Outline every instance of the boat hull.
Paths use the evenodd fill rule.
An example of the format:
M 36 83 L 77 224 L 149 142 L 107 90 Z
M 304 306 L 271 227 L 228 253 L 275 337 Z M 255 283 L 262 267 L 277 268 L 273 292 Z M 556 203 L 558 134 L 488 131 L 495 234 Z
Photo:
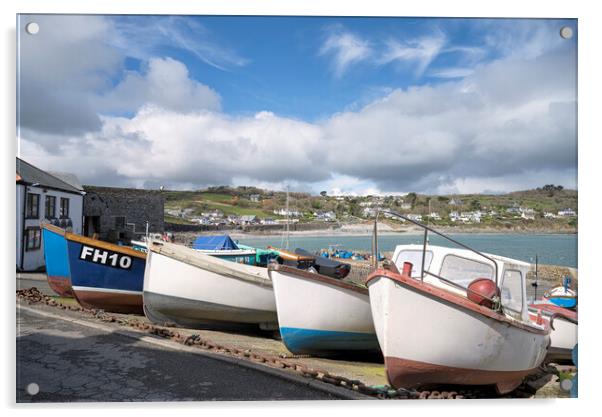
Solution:
M 548 333 L 540 330 L 530 331 L 524 326 L 515 326 L 504 320 L 498 320 L 480 312 L 485 307 L 461 305 L 452 296 L 447 299 L 436 291 L 425 291 L 385 275 L 375 274 L 368 283 L 372 313 L 378 338 L 384 355 L 387 377 L 393 387 L 415 388 L 436 385 L 495 385 L 499 393 L 506 393 L 517 387 L 527 375 L 540 365 L 544 358 L 549 341 Z
M 270 266 L 270 275 L 274 288 L 281 337 L 288 350 L 295 354 L 309 354 L 317 356 L 330 356 L 347 352 L 368 351 L 378 351 L 379 347 L 371 316 L 369 296 L 366 289 L 360 289 L 355 286 L 324 276 L 282 266 Z
M 578 340 L 578 324 L 567 320 L 558 316 L 554 318 L 553 324 L 554 328 L 551 331 L 550 336 L 551 342 L 545 360 L 547 362 L 553 362 L 572 363 L 572 352 Z M 572 311 L 563 311 L 564 309 L 555 305 L 541 304 L 535 304 L 529 307 L 529 314 L 531 321 L 537 322 L 538 310 L 542 310 L 542 319 L 549 323 L 550 317 L 555 313 L 564 314 L 576 321 L 578 315 Z
M 553 304 L 560 307 L 567 308 L 573 308 L 577 305 L 577 301 L 575 297 L 570 297 L 558 296 L 556 297 L 552 297 L 546 298 L 546 301 L 548 301 Z
M 69 266 L 69 261 L 67 251 L 67 242 L 65 238 L 65 231 L 57 227 L 49 225 L 43 225 L 42 232 L 48 286 L 57 294 L 62 297 L 73 297 L 73 292 L 71 282 Z
M 257 277 L 257 282 L 251 282 L 217 273 L 186 262 L 171 255 L 150 250 L 144 281 L 144 307 L 146 315 L 151 321 L 161 324 L 168 322 L 183 327 L 206 329 L 215 328 L 260 327 L 277 329 L 277 318 L 273 292 L 266 269 L 217 259 L 185 248 L 175 249 L 192 258 L 199 257 L 209 263 L 216 263 L 225 269 L 234 268 L 238 271 L 249 271 Z
M 110 312 L 133 314 L 143 314 L 142 291 L 146 254 L 128 248 L 76 235 L 67 234 L 68 252 L 72 286 L 75 297 L 82 307 L 100 309 Z

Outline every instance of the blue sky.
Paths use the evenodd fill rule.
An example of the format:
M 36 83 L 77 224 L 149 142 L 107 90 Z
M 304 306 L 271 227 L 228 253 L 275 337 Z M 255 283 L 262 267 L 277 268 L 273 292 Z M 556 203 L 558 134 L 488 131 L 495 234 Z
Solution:
M 22 156 L 47 169 L 74 171 L 85 183 L 151 187 L 194 188 L 221 183 L 281 188 L 286 185 L 318 193 L 322 189 L 346 194 L 424 192 L 499 192 L 530 188 L 552 182 L 576 189 L 576 63 L 577 27 L 576 20 L 383 18 L 254 17 L 202 16 L 47 16 L 23 15 L 20 19 L 20 134 Z M 40 33 L 34 36 L 21 33 L 26 22 L 40 21 Z M 558 35 L 562 26 L 571 26 L 575 35 L 567 41 Z

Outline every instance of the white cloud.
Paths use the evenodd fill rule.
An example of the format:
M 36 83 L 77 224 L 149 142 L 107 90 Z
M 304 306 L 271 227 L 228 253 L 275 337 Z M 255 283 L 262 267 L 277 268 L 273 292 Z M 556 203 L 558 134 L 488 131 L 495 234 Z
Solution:
M 371 55 L 371 50 L 368 42 L 349 32 L 344 32 L 338 31 L 330 34 L 320 49 L 320 54 L 324 55 L 329 54 L 333 54 L 333 62 L 335 75 L 341 77 L 349 66 L 367 59 Z
M 241 67 L 248 64 L 249 60 L 243 57 L 233 48 L 214 38 L 211 32 L 205 28 L 202 24 L 190 17 L 186 18 L 179 16 L 149 16 L 142 19 L 125 16 L 119 16 L 113 19 L 115 30 L 114 35 L 108 38 L 111 44 L 121 49 L 129 55 L 145 60 L 149 60 L 157 54 L 161 48 L 167 47 L 180 49 L 192 54 L 205 63 L 221 70 L 228 70 L 232 68 Z
M 144 105 L 154 105 L 170 110 L 185 112 L 195 111 L 202 109 L 215 111 L 221 108 L 221 98 L 214 90 L 190 78 L 187 67 L 180 62 L 170 58 L 152 58 L 149 62 L 146 74 L 141 74 L 133 71 L 126 74 L 125 78 L 113 89 L 99 99 L 99 107 L 101 111 L 116 112 L 135 111 Z
M 429 71 L 427 75 L 431 77 L 440 78 L 450 79 L 457 78 L 463 78 L 473 74 L 475 70 L 471 68 L 454 67 L 450 68 L 445 68 Z
M 240 184 L 282 186 L 286 183 L 297 189 L 325 189 L 331 193 L 436 192 L 451 190 L 455 192 L 504 191 L 537 186 L 554 180 L 568 188 L 575 188 L 576 156 L 574 65 L 569 55 L 550 52 L 533 61 L 501 60 L 477 68 L 475 73 L 457 81 L 393 91 L 359 110 L 338 113 L 319 123 L 310 123 L 283 117 L 266 111 L 247 117 L 232 117 L 219 112 L 200 110 L 192 112 L 167 109 L 156 105 L 143 107 L 132 119 L 104 116 L 102 131 L 81 136 L 69 136 L 52 152 L 35 149 L 33 162 L 43 161 L 42 167 L 67 170 L 72 168 L 86 182 L 102 181 L 133 185 L 198 186 L 234 183 Z M 24 155 L 31 150 L 31 143 L 45 143 L 43 137 L 26 131 Z
M 433 86 L 428 85 L 394 90 L 360 108 L 337 113 L 320 122 L 310 123 L 277 115 L 267 110 L 244 118 L 221 113 L 219 94 L 191 77 L 185 65 L 170 58 L 152 58 L 143 72 L 131 72 L 105 95 L 98 92 L 120 65 L 120 59 L 86 36 L 104 36 L 112 29 L 102 21 L 90 20 L 93 35 L 72 26 L 73 44 L 57 51 L 57 58 L 73 63 L 61 74 L 59 62 L 43 49 L 49 47 L 27 41 L 27 59 L 23 74 L 30 84 L 50 83 L 41 94 L 52 120 L 32 102 L 35 90 L 26 90 L 21 137 L 23 158 L 45 169 L 75 172 L 84 183 L 175 188 L 190 188 L 229 183 L 280 186 L 286 183 L 297 189 L 324 189 L 332 193 L 433 192 L 450 190 L 454 192 L 503 191 L 556 182 L 573 189 L 576 169 L 576 55 L 560 47 L 528 47 L 536 52 L 509 56 L 476 66 L 473 72 Z M 352 65 L 367 60 L 371 49 L 364 40 L 339 32 L 324 51 L 335 58 L 335 72 L 342 74 Z M 408 62 L 424 72 L 444 46 L 445 40 L 398 43 L 384 62 Z M 29 54 L 36 52 L 50 60 L 49 71 L 41 71 Z M 90 61 L 82 63 L 66 52 L 70 46 L 76 53 L 91 47 Z M 115 117 L 115 113 L 134 111 L 133 118 Z M 64 36 L 62 29 L 55 27 L 53 37 Z M 41 31 L 52 29 L 43 23 Z
M 438 56 L 446 42 L 445 36 L 441 33 L 436 33 L 435 35 L 401 41 L 396 39 L 390 39 L 387 43 L 387 48 L 380 58 L 379 63 L 384 65 L 395 62 L 415 64 L 415 72 L 417 76 L 421 76 L 434 59 Z

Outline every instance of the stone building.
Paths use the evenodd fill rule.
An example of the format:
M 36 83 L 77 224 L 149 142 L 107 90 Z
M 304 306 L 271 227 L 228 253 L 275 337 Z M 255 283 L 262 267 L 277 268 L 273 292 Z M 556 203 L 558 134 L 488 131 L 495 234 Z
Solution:
M 139 238 L 145 234 L 147 221 L 149 225 L 149 233 L 164 233 L 164 197 L 162 192 L 158 190 L 151 190 L 124 188 L 90 186 L 84 185 L 86 194 L 84 198 L 84 235 L 89 236 L 96 234 L 99 239 L 114 242 L 118 240 L 129 240 Z

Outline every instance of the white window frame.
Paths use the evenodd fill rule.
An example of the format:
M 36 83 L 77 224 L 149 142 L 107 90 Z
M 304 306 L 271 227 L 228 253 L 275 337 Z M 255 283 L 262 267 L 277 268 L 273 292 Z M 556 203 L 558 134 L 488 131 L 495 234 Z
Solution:
M 509 268 L 503 270 L 502 277 L 502 281 L 500 285 L 500 292 L 504 291 L 503 290 L 507 272 L 515 272 L 519 274 L 520 278 L 520 285 L 521 291 L 520 289 L 521 305 L 520 310 L 517 310 L 511 307 L 504 305 L 502 296 L 500 300 L 502 308 L 510 310 L 514 312 L 522 314 L 525 306 L 525 300 L 523 296 L 524 279 L 523 273 L 519 269 L 513 268 Z

